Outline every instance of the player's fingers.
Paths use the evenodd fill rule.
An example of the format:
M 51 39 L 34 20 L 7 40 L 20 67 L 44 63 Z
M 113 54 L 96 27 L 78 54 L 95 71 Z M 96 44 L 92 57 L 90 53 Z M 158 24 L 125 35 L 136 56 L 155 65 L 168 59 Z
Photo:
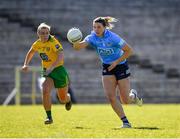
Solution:
M 81 48 L 77 47 L 74 47 L 75 50 L 79 50 Z
M 115 67 L 112 65 L 108 67 L 108 71 L 110 71 Z
M 23 72 L 27 72 L 28 71 L 28 67 L 24 67 L 21 69 Z

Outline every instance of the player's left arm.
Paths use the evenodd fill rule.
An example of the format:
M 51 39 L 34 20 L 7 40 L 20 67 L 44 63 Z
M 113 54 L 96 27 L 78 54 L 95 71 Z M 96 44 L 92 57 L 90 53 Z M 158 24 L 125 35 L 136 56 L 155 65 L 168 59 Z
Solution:
M 57 55 L 57 59 L 54 61 L 49 69 L 48 70 L 47 68 L 48 72 L 50 72 L 58 65 L 59 61 L 63 61 L 64 59 L 64 55 L 63 48 L 61 44 L 58 40 L 55 39 L 55 44 L 53 48 L 53 50 L 56 54 Z
M 59 61 L 65 60 L 64 59 L 64 55 L 63 51 L 58 51 L 56 52 L 58 56 L 57 57 L 57 58 L 52 64 L 46 71 L 46 74 L 48 74 L 52 72 L 54 68 L 58 65 Z
M 53 64 L 52 63 L 52 68 L 56 67 L 59 62 L 59 61 L 63 61 L 64 59 L 64 54 L 63 50 L 59 51 L 56 52 L 58 56 L 57 57 L 57 58 Z
M 111 64 L 108 68 L 109 72 L 110 71 L 114 68 L 117 66 L 115 65 L 117 65 L 121 62 L 125 60 L 133 54 L 133 49 L 127 44 L 125 44 L 122 48 L 122 49 L 124 52 L 122 56 Z

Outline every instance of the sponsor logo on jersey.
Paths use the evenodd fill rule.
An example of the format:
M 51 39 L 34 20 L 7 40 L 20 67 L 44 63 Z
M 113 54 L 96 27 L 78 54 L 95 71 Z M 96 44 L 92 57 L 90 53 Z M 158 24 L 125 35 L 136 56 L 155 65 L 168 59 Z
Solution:
M 120 46 L 123 46 L 125 42 L 123 41 L 125 40 L 121 40 L 119 43 Z
M 55 45 L 56 49 L 59 49 L 61 47 L 58 45 L 59 44 Z
M 102 49 L 104 48 L 98 48 L 98 52 L 101 56 L 102 55 L 106 56 L 114 54 L 114 50 L 111 48 Z
M 112 44 L 113 43 L 109 42 L 106 44 L 108 47 L 112 46 Z

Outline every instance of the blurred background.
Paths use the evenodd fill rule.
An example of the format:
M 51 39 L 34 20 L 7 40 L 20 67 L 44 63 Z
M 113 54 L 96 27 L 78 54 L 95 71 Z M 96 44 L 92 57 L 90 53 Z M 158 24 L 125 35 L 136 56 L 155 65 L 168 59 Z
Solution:
M 0 88 L 0 104 L 14 104 L 18 103 L 22 104 L 41 103 L 41 92 L 38 84 L 40 59 L 37 53 L 30 65 L 35 66 L 32 71 L 26 74 L 20 72 L 18 66 L 22 66 L 24 61 L 25 56 L 32 44 L 37 39 L 36 30 L 38 25 L 42 22 L 49 24 L 52 28 L 51 32 L 62 44 L 64 48 L 65 58 L 65 66 L 70 74 L 71 82 L 71 88 L 75 97 L 76 103 L 108 103 L 102 88 L 101 77 L 101 64 L 94 50 L 89 48 L 79 51 L 73 50 L 70 43 L 68 43 L 66 36 L 69 29 L 73 27 L 78 27 L 83 33 L 84 37 L 90 33 L 92 29 L 92 23 L 93 19 L 99 16 L 112 16 L 120 20 L 115 25 L 114 31 L 127 41 L 134 48 L 134 55 L 128 59 L 131 72 L 131 86 L 136 89 L 143 98 L 145 103 L 180 103 L 180 57 L 179 53 L 180 47 L 180 0 L 90 0 L 4 0 L 0 0 Z M 56 97 L 52 94 L 52 98 L 56 104 Z

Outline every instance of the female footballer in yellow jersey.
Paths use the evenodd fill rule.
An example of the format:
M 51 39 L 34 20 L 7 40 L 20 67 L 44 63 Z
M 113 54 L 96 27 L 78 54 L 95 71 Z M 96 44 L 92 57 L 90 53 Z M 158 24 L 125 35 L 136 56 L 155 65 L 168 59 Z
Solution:
M 41 23 L 38 28 L 37 30 L 37 34 L 39 38 L 38 40 L 34 42 L 32 46 L 28 52 L 25 59 L 24 64 L 22 68 L 23 71 L 28 71 L 28 65 L 35 53 L 36 52 L 38 52 L 41 58 L 42 62 L 42 76 L 46 78 L 42 86 L 43 94 L 43 105 L 47 115 L 47 117 L 44 123 L 49 124 L 53 123 L 53 121 L 51 113 L 51 102 L 50 93 L 53 87 L 57 88 L 57 93 L 60 101 L 66 104 L 65 106 L 66 110 L 70 110 L 72 105 L 70 96 L 68 92 L 69 77 L 67 72 L 63 65 L 64 63 L 64 58 L 62 45 L 59 42 L 54 36 L 50 35 L 50 26 L 44 23 Z

